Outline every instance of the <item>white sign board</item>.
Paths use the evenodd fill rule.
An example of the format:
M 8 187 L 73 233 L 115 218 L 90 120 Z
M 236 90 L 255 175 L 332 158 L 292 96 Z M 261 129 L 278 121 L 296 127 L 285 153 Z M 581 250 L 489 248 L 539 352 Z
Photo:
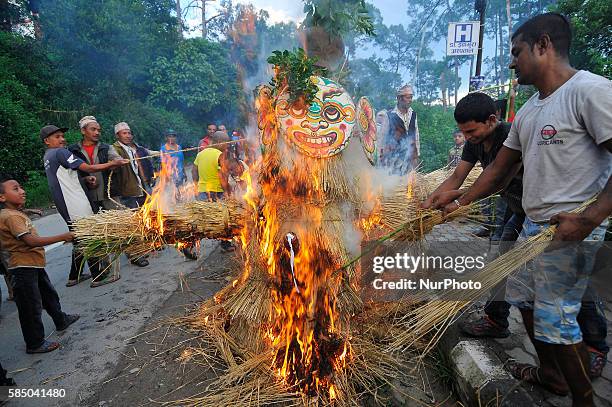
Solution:
M 480 21 L 469 21 L 467 22 L 459 22 L 449 23 L 447 42 L 447 57 L 470 55 L 476 55 L 478 51 L 480 26 Z

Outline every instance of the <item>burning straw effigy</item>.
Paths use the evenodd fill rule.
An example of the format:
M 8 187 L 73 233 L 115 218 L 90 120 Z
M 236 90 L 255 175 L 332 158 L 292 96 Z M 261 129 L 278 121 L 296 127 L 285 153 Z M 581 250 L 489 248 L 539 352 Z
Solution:
M 383 241 L 388 239 L 418 241 L 436 225 L 453 218 L 472 215 L 476 207 L 466 205 L 445 219 L 440 212 L 420 209 L 418 204 L 448 175 L 443 171 L 424 175 L 414 171 L 387 187 L 382 184 L 381 172 L 371 165 L 377 160 L 375 114 L 365 97 L 356 104 L 338 83 L 320 76 L 310 76 L 311 94 L 294 95 L 281 78 L 282 67 L 278 65 L 276 87 L 258 87 L 256 102 L 263 156 L 251 170 L 248 190 L 244 197 L 215 202 L 192 202 L 164 208 L 154 193 L 140 210 L 109 211 L 75 222 L 78 243 L 87 256 L 126 252 L 144 254 L 165 245 L 185 246 L 204 238 L 237 239 L 241 244 L 244 266 L 237 278 L 209 300 L 202 303 L 196 313 L 179 321 L 204 337 L 207 347 L 182 354 L 183 361 L 213 358 L 225 365 L 224 373 L 199 396 L 175 402 L 181 405 L 282 404 L 356 404 L 368 397 L 380 404 L 379 390 L 412 371 L 466 302 L 417 303 L 411 298 L 385 303 L 364 303 L 360 294 L 359 241 L 363 239 Z M 491 273 L 490 284 L 503 278 L 503 273 Z M 479 174 L 476 169 L 465 183 L 472 183 Z

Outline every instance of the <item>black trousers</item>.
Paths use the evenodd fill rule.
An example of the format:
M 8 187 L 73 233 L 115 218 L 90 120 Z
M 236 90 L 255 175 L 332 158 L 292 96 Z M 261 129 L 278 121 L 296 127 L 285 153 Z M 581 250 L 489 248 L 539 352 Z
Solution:
M 28 349 L 35 349 L 41 346 L 45 340 L 44 327 L 42 320 L 42 308 L 52 317 L 56 327 L 62 327 L 65 323 L 66 314 L 62 312 L 59 297 L 55 289 L 50 281 L 45 269 L 33 268 L 24 268 L 9 269 L 12 276 L 13 290 L 23 336 Z
M 72 254 L 71 267 L 69 276 L 69 280 L 77 280 L 80 274 L 82 274 L 84 264 L 85 260 L 81 252 L 80 252 L 73 246 Z M 90 258 L 86 260 L 93 280 L 95 279 L 101 274 L 108 268 L 108 262 L 101 258 Z
M 85 259 L 81 252 L 77 250 L 76 246 L 73 242 L 72 256 L 71 263 L 71 267 L 69 275 L 69 280 L 77 280 L 82 273 L 84 265 Z M 95 279 L 108 268 L 109 265 L 107 261 L 102 258 L 92 258 L 87 259 L 87 263 L 89 267 L 89 270 L 93 279 Z M 72 225 L 68 222 L 68 227 L 70 231 L 73 231 Z

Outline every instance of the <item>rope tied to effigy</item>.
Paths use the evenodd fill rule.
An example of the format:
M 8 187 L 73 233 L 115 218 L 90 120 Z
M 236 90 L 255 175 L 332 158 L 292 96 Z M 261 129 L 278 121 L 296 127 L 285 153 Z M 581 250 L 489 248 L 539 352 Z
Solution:
M 157 157 L 170 156 L 180 152 L 184 152 L 197 150 L 202 147 L 197 146 L 178 150 L 174 150 L 170 152 L 163 152 L 161 151 L 157 153 L 145 156 L 128 159 L 128 163 Z M 109 174 L 107 185 L 107 198 L 112 202 L 119 208 L 124 208 L 126 206 L 114 200 L 111 196 L 111 185 L 114 172 L 114 169 L 112 169 Z M 235 144 L 244 142 L 248 141 L 245 139 L 241 139 L 237 140 L 233 140 L 219 143 L 211 144 L 204 148 L 209 148 L 217 146 Z M 142 188 L 142 185 L 141 188 L 144 194 L 149 195 L 147 191 Z

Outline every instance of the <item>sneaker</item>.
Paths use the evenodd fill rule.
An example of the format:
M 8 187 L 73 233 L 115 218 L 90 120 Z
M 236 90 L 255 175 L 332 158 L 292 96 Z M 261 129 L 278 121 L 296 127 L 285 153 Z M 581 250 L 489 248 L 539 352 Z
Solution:
M 475 318 L 462 321 L 459 326 L 462 332 L 467 335 L 475 337 L 506 338 L 510 335 L 510 331 L 506 328 L 501 326 L 493 321 L 485 313 L 484 315 L 480 315 Z
M 35 349 L 26 349 L 26 353 L 31 354 L 47 353 L 55 350 L 59 348 L 60 344 L 57 342 L 52 342 L 45 340 L 41 346 Z
M 590 368 L 589 375 L 591 379 L 594 379 L 600 377 L 604 368 L 607 362 L 606 356 L 607 355 L 589 346 L 587 348 L 589 354 L 590 362 Z
M 66 329 L 80 318 L 80 315 L 76 314 L 70 315 L 67 314 L 65 317 L 64 324 L 60 327 L 55 327 L 58 332 L 64 331 Z

